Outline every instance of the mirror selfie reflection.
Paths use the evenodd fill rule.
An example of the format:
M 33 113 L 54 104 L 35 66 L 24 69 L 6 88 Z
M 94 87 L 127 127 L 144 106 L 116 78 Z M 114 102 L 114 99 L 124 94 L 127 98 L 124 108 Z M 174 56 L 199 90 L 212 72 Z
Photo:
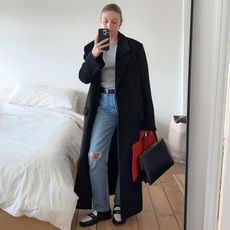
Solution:
M 180 36 L 170 36 L 176 42 L 167 50 L 157 53 L 152 49 L 153 54 L 147 58 L 146 53 L 151 54 L 150 40 L 145 41 L 148 48 L 146 52 L 143 36 L 138 36 L 145 28 L 136 29 L 136 36 L 143 40 L 138 42 L 138 38 L 130 37 L 123 32 L 123 13 L 118 4 L 106 4 L 100 12 L 99 28 L 94 40 L 84 44 L 84 59 L 79 71 L 79 80 L 86 84 L 90 84 L 85 106 L 85 117 L 82 144 L 75 186 L 75 190 L 79 198 L 77 206 L 80 217 L 77 224 L 83 227 L 95 226 L 105 222 L 109 225 L 130 225 L 142 226 L 143 222 L 151 222 L 151 226 L 156 226 L 152 229 L 183 229 L 186 146 L 186 99 L 178 97 L 186 94 L 187 90 L 183 83 L 187 77 L 178 71 L 184 69 L 180 66 L 187 57 L 178 61 L 182 51 L 182 39 L 184 31 L 180 30 Z M 154 55 L 158 54 L 158 59 L 164 53 L 173 53 L 174 59 L 163 58 L 164 64 L 169 63 L 169 68 L 165 65 L 164 69 L 154 66 Z M 159 114 L 164 113 L 164 117 L 157 122 L 157 108 L 154 112 L 153 101 L 160 105 Z M 156 81 L 166 82 L 168 77 L 172 78 L 173 84 L 162 87 Z M 165 93 L 160 99 L 154 92 L 160 89 Z M 174 22 L 179 28 L 183 23 L 176 18 Z M 142 214 L 147 207 L 152 209 L 146 216 Z M 126 33 L 131 33 L 133 29 L 126 25 Z M 172 70 L 173 65 L 176 71 L 167 73 L 165 69 Z M 166 222 L 162 216 L 166 214 L 170 216 Z M 154 46 L 155 50 L 163 45 L 161 40 L 160 45 Z M 159 36 L 162 40 L 163 34 L 158 33 L 155 37 Z M 177 57 L 177 66 L 172 64 Z M 169 95 L 163 89 L 168 87 Z M 152 38 L 148 30 L 147 36 Z M 159 70 L 151 72 L 151 68 Z M 168 106 L 168 102 L 176 107 Z M 92 210 L 86 213 L 84 209 Z M 157 71 L 158 77 L 153 73 Z
M 122 24 L 122 15 L 120 7 L 115 4 L 108 4 L 102 9 L 100 19 L 100 27 L 109 31 L 109 37 L 99 41 L 100 33 L 96 36 L 95 41 L 91 42 L 84 47 L 84 54 L 85 60 L 79 72 L 79 77 L 82 82 L 90 85 L 85 106 L 86 113 L 85 114 L 84 131 L 75 187 L 79 198 L 77 207 L 81 209 L 94 209 L 79 222 L 81 226 L 91 226 L 103 220 L 111 219 L 111 211 L 109 198 L 109 194 L 114 195 L 114 201 L 112 215 L 112 222 L 116 225 L 120 225 L 125 223 L 127 218 L 135 215 L 141 211 L 142 207 L 142 186 L 139 174 L 133 180 L 131 167 L 133 158 L 131 153 L 133 144 L 137 142 L 141 131 L 145 133 L 155 133 L 156 130 L 153 105 L 151 95 L 146 56 L 143 45 L 135 40 L 127 37 L 118 30 Z M 157 138 L 154 136 L 153 144 Z
M 190 23 L 190 1 L 180 2 L 165 0 L 122 1 L 118 0 L 111 3 L 104 1 L 47 0 L 46 2 L 34 0 L 23 0 L 18 3 L 12 0 L 2 0 L 0 10 L 0 147 L 0 182 L 0 229 L 10 230 L 16 225 L 18 230 L 37 229 L 48 230 L 103 229 L 180 230 L 184 229 L 184 209 L 186 158 L 187 94 Z

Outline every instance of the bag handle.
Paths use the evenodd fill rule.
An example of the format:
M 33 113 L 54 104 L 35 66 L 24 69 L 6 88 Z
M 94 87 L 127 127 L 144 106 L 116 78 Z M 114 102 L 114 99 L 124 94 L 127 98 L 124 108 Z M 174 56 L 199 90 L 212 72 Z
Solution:
M 142 134 L 141 141 L 142 145 L 141 143 L 142 147 L 142 153 L 145 149 L 144 147 L 145 145 L 145 141 L 147 137 L 151 134 L 154 134 L 155 137 L 157 142 L 158 142 L 158 139 L 155 131 L 144 131 L 143 130 L 144 134 Z

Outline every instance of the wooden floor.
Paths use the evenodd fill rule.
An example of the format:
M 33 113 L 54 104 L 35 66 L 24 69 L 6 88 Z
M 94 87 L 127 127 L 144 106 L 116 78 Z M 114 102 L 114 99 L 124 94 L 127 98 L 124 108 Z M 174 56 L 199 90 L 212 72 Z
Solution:
M 127 219 L 125 224 L 118 227 L 112 224 L 111 220 L 108 220 L 100 222 L 96 225 L 87 228 L 83 228 L 79 226 L 79 220 L 84 216 L 89 213 L 90 210 L 76 210 L 73 222 L 72 230 L 74 229 L 79 230 L 83 229 L 86 230 L 183 230 L 184 208 L 184 180 L 185 170 L 184 165 L 176 163 L 161 177 L 152 185 L 150 186 L 143 183 L 143 211 L 137 215 Z
M 83 228 L 79 226 L 79 220 L 84 216 L 88 214 L 90 210 L 76 210 L 72 223 L 71 230 L 82 230 L 80 229 L 89 230 L 183 230 L 184 187 L 184 178 L 185 172 L 184 165 L 175 163 L 162 177 L 160 177 L 153 185 L 149 186 L 143 183 L 143 211 L 137 215 L 127 219 L 126 223 L 118 227 L 112 224 L 111 220 L 103 221 L 94 226 Z M 0 209 L 0 230 L 57 230 L 59 229 L 48 223 L 24 216 L 19 218 L 13 217 Z M 112 196 L 110 200 L 114 200 Z

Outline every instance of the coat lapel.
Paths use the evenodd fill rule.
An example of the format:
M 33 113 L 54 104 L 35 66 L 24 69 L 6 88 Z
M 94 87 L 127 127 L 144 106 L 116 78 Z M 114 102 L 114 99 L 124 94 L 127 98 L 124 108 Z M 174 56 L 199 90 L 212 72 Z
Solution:
M 130 47 L 125 36 L 119 32 L 118 37 L 118 43 L 116 57 L 116 89 L 118 89 L 122 76 L 123 78 L 124 72 L 130 59 L 130 57 L 129 53 Z

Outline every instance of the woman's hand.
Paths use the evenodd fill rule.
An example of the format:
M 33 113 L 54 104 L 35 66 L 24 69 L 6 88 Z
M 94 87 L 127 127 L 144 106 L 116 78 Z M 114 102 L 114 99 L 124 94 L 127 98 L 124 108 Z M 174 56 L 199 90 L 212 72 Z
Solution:
M 109 41 L 109 38 L 103 40 L 99 42 L 98 41 L 98 33 L 97 36 L 94 42 L 94 46 L 91 52 L 93 53 L 91 54 L 95 57 L 93 58 L 97 58 L 100 54 L 101 53 L 104 51 L 103 49 L 108 46 L 109 46 L 109 43 L 106 43 L 107 42 Z M 105 42 L 106 44 L 104 44 Z
M 157 141 L 158 141 L 158 137 L 157 136 L 156 131 L 147 130 L 143 130 L 144 132 L 144 136 L 146 137 L 150 135 L 151 134 L 153 134 L 155 136 L 156 140 Z
M 154 133 L 154 131 L 147 130 L 143 130 L 146 137 L 147 136 L 150 134 Z

